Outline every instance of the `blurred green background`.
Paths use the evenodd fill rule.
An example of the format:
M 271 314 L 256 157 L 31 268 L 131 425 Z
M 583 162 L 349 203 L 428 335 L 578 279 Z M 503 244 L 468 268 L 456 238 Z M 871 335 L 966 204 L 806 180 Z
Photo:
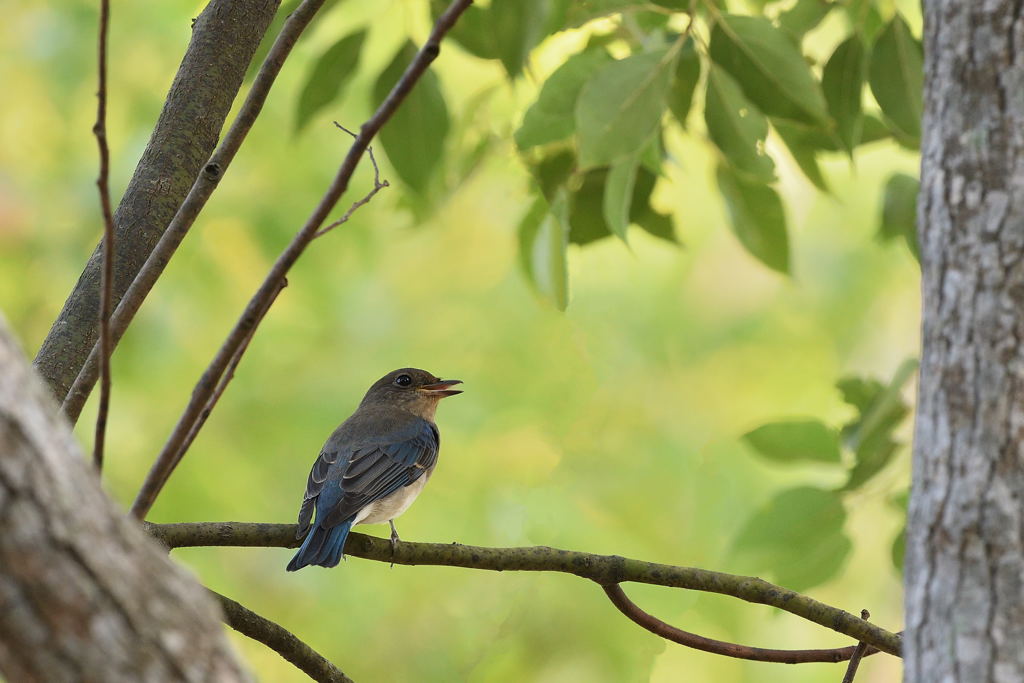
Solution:
M 403 539 L 498 546 L 542 544 L 733 572 L 752 571 L 733 550 L 733 540 L 749 518 L 781 489 L 803 485 L 841 487 L 844 473 L 821 465 L 778 466 L 757 458 L 739 436 L 762 423 L 785 417 L 813 417 L 838 425 L 853 415 L 833 385 L 846 373 L 887 379 L 918 347 L 918 267 L 905 245 L 877 240 L 880 182 L 895 169 L 915 173 L 917 157 L 887 141 L 859 148 L 853 164 L 837 153 L 823 162 L 834 196 L 821 195 L 790 165 L 779 169 L 791 230 L 793 277 L 786 278 L 753 261 L 729 232 L 702 126 L 669 135 L 670 172 L 655 189 L 655 205 L 674 214 L 680 248 L 633 228 L 628 248 L 613 238 L 570 251 L 571 303 L 564 314 L 537 297 L 518 269 L 516 227 L 531 202 L 529 179 L 510 139 L 539 82 L 581 38 L 570 33 L 547 40 L 533 56 L 534 75 L 509 83 L 501 67 L 449 46 L 435 66 L 453 117 L 451 175 L 467 145 L 487 138 L 490 150 L 479 167 L 413 215 L 398 182 L 308 251 L 257 335 L 233 383 L 149 517 L 153 521 L 232 520 L 293 521 L 311 462 L 328 433 L 351 412 L 372 380 L 408 364 L 465 380 L 465 394 L 444 403 L 437 418 L 444 438 L 440 465 L 426 493 L 398 523 Z M 284 573 L 291 550 L 203 548 L 174 552 L 205 583 L 292 630 L 358 681 L 816 681 L 841 679 L 841 666 L 748 664 L 669 645 L 619 616 L 597 587 L 573 577 L 382 565 L 353 558 L 337 569 Z M 370 111 L 372 82 L 407 36 L 420 42 L 429 28 L 425 2 L 331 3 L 294 52 L 245 146 L 116 353 L 105 481 L 112 495 L 127 505 L 187 399 L 190 389 L 275 257 L 307 216 L 339 164 L 349 141 L 329 121 L 357 127 Z M 0 308 L 33 356 L 101 232 L 95 185 L 95 2 L 10 0 L 0 32 L 9 57 L 0 62 L 0 80 L 9 94 L 0 104 Z M 143 149 L 202 3 L 177 1 L 113 4 L 109 120 L 115 202 Z M 908 456 L 902 451 L 898 464 L 844 500 L 854 550 L 835 577 L 807 592 L 851 612 L 869 608 L 876 622 L 894 631 L 902 628 L 900 579 L 890 560 L 890 543 L 903 521 L 889 499 L 907 486 Z M 628 584 L 627 591 L 641 606 L 683 629 L 763 647 L 839 647 L 850 642 L 790 615 L 724 598 Z M 361 66 L 343 98 L 294 136 L 295 101 L 316 55 L 357 26 L 369 28 Z M 259 644 L 233 634 L 234 642 L 261 681 L 301 681 L 304 676 Z M 899 661 L 880 655 L 864 661 L 857 681 L 898 681 Z M 87 448 L 95 414 L 91 403 L 77 429 Z M 371 170 L 364 165 L 348 203 L 369 186 Z M 827 49 L 832 29 L 827 20 L 818 30 Z M 912 22 L 920 22 L 915 6 L 900 4 Z

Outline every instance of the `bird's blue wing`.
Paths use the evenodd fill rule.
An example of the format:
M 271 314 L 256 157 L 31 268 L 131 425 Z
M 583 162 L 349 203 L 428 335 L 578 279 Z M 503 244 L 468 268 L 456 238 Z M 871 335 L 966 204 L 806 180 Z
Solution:
M 328 528 L 335 526 L 351 518 L 367 505 L 411 484 L 436 464 L 439 446 L 439 437 L 436 427 L 426 420 L 418 418 L 393 427 L 382 434 L 348 447 L 338 446 L 333 438 L 329 440 L 312 466 L 298 517 L 297 537 L 306 536 L 316 510 L 316 525 Z
M 314 508 L 327 480 L 329 468 L 338 462 L 340 453 L 337 449 L 331 449 L 325 446 L 314 463 L 309 474 L 303 500 L 299 510 L 296 537 L 301 539 L 308 530 L 313 516 Z
M 317 504 L 317 512 L 322 524 L 329 527 L 339 524 L 355 515 L 364 507 L 387 496 L 419 479 L 436 464 L 439 446 L 439 438 L 436 426 L 424 420 L 418 418 L 415 423 L 394 433 L 395 440 L 383 439 L 362 446 L 351 453 L 344 471 L 336 470 L 341 476 L 336 478 L 330 473 L 324 488 L 339 487 L 341 494 L 340 498 L 328 506 L 325 499 Z

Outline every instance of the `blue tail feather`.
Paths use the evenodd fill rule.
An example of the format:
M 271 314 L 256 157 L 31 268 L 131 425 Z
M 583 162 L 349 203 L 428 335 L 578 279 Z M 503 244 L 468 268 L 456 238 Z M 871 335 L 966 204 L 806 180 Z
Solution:
M 287 566 L 287 571 L 296 571 L 307 565 L 317 565 L 327 567 L 335 567 L 343 557 L 344 546 L 352 524 L 350 520 L 328 529 L 316 524 L 308 533 L 302 545 Z

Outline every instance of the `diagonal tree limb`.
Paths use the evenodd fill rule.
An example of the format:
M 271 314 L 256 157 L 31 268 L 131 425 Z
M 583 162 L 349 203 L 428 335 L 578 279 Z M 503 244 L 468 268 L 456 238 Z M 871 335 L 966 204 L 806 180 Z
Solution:
M 221 347 L 194 388 L 188 404 L 151 468 L 131 508 L 136 517 L 144 519 L 162 488 L 184 454 L 182 447 L 232 358 L 266 311 L 276 288 L 313 239 L 347 188 L 354 171 L 374 136 L 390 118 L 439 53 L 441 39 L 454 25 L 461 13 L 472 4 L 472 0 L 453 0 L 450 6 L 438 19 L 429 37 L 389 94 L 371 117 L 362 126 L 331 184 L 310 217 L 278 258 Z
M 746 601 L 775 607 L 868 644 L 886 653 L 900 656 L 901 636 L 881 628 L 848 612 L 757 578 L 734 575 L 702 569 L 647 562 L 616 556 L 603 555 L 545 547 L 494 548 L 454 544 L 399 542 L 393 552 L 389 541 L 353 532 L 346 543 L 346 555 L 396 564 L 447 566 L 496 571 L 527 571 L 568 573 L 594 581 L 603 587 L 626 582 L 633 582 L 728 595 Z M 244 523 L 240 522 L 200 522 L 169 524 L 144 524 L 148 531 L 170 548 L 205 546 L 229 546 L 294 548 L 299 545 L 293 524 Z
M 325 0 L 304 0 L 286 20 L 265 59 L 231 127 L 200 173 L 194 176 L 194 182 L 185 199 L 122 298 L 114 313 L 111 325 L 114 347 L 118 343 L 169 261 L 213 193 L 261 111 L 272 86 L 296 42 L 324 4 Z M 97 378 L 100 350 L 97 344 L 92 349 L 64 399 L 63 410 L 72 422 L 76 421 Z
M 712 639 L 679 629 L 647 613 L 630 600 L 618 584 L 603 586 L 604 591 L 614 605 L 629 619 L 643 628 L 661 637 L 684 646 L 728 657 L 756 661 L 793 664 L 819 662 L 835 663 L 848 660 L 853 664 L 853 659 L 879 652 L 877 648 L 861 649 L 859 656 L 857 651 L 863 644 L 841 648 L 790 650 L 760 648 Z
M 193 24 L 192 37 L 149 142 L 114 214 L 117 239 L 120 245 L 114 263 L 113 293 L 118 302 L 161 236 L 215 146 L 223 124 L 252 57 L 277 8 L 279 0 L 211 0 Z M 35 364 L 59 402 L 63 401 L 97 338 L 100 253 L 98 248 L 93 254 L 36 356 Z
M 279 654 L 283 658 L 319 683 L 352 683 L 354 682 L 332 663 L 290 632 L 274 622 L 259 615 L 233 600 L 212 590 L 207 589 L 209 593 L 219 601 L 223 610 L 225 623 L 233 629 L 252 639 L 262 643 Z
M 110 357 L 112 349 L 110 330 L 110 321 L 113 293 L 113 264 L 115 245 L 115 234 L 109 188 L 109 151 L 106 130 L 107 80 L 107 51 L 110 9 L 109 0 L 101 0 L 100 5 L 98 48 L 98 92 L 97 119 L 93 129 L 99 149 L 99 172 L 97 183 L 103 219 L 102 262 L 100 284 L 99 331 L 101 394 L 95 429 L 93 460 L 97 470 L 102 470 L 105 439 L 111 388 Z

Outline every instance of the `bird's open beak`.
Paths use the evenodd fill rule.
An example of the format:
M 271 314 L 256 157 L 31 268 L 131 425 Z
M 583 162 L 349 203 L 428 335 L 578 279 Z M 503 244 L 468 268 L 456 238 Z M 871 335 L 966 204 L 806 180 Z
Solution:
M 461 380 L 454 379 L 452 380 L 438 380 L 437 382 L 420 387 L 420 390 L 425 392 L 430 395 L 440 398 L 456 395 L 463 392 L 460 390 L 449 389 L 449 387 L 462 383 Z

